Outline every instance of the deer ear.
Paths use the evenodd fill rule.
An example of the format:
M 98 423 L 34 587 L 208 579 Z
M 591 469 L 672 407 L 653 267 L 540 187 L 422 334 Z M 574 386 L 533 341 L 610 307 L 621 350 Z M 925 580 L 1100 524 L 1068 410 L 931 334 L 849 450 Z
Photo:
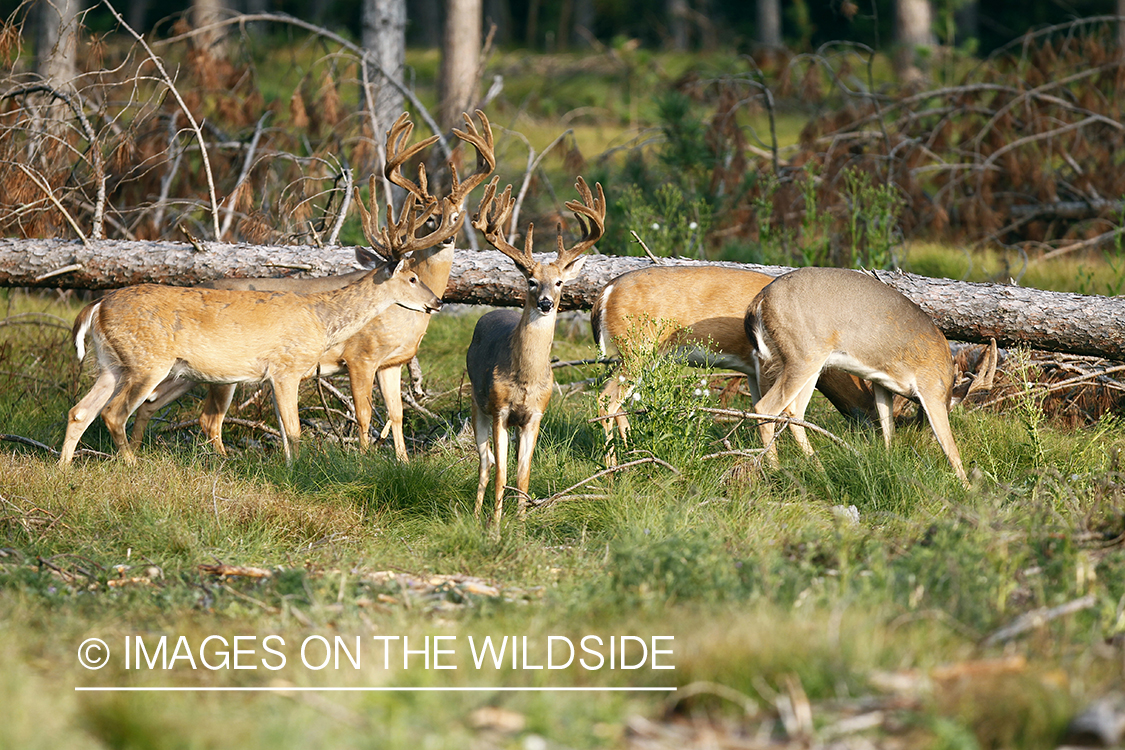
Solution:
M 563 278 L 567 281 L 574 279 L 580 272 L 584 264 L 586 257 L 585 255 L 580 255 L 563 269 Z
M 386 268 L 387 268 L 387 277 L 393 277 L 398 275 L 406 268 L 406 264 L 400 259 L 388 261 Z
M 367 270 L 373 270 L 384 264 L 385 260 L 380 256 L 365 247 L 357 246 L 355 252 L 356 260 L 360 267 Z

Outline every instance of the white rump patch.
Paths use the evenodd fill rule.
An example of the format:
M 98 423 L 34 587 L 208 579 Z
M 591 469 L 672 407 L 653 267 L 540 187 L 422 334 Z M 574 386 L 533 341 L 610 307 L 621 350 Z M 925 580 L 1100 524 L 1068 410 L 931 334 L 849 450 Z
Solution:
M 100 308 L 101 302 L 97 302 L 91 310 L 89 315 L 85 317 L 81 325 L 75 335 L 75 343 L 78 359 L 81 363 L 85 356 L 85 339 L 92 324 L 94 318 Z
M 602 292 L 599 300 L 602 312 L 599 322 L 599 329 L 597 333 L 597 343 L 601 357 L 606 357 L 608 350 L 608 333 L 606 323 L 608 301 L 614 287 L 611 282 Z

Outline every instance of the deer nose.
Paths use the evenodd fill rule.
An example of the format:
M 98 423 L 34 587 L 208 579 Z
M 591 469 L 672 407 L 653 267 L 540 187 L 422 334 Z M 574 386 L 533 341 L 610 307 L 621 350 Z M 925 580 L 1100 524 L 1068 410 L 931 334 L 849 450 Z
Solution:
M 441 300 L 437 300 L 436 303 L 430 304 L 428 307 L 428 312 L 435 313 L 440 311 L 443 307 L 443 303 Z
M 552 299 L 548 297 L 541 297 L 538 301 L 537 307 L 542 313 L 546 313 L 550 312 L 554 304 Z

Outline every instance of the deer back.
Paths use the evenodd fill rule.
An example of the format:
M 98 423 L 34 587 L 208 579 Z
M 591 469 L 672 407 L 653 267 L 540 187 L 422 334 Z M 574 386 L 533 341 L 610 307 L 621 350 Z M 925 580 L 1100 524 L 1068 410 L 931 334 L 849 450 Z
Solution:
M 947 340 L 928 315 L 898 291 L 865 273 L 846 269 L 826 268 L 803 268 L 781 276 L 761 291 L 748 308 L 745 321 L 747 333 L 766 360 L 778 354 L 787 361 L 824 357 L 829 366 L 838 366 L 867 379 L 881 379 L 882 374 L 903 386 L 922 380 L 941 383 L 943 388 L 952 389 L 953 367 Z M 902 394 L 903 388 L 891 388 Z
M 757 272 L 713 266 L 689 267 L 658 266 L 621 274 L 606 285 L 595 301 L 590 318 L 596 342 L 604 355 L 618 353 L 617 342 L 635 338 L 641 341 L 665 344 L 664 348 L 682 347 L 703 348 L 714 353 L 727 355 L 742 365 L 735 370 L 750 367 L 752 347 L 745 334 L 743 320 L 747 304 L 774 278 Z
M 421 310 L 440 308 L 440 302 L 412 271 L 389 265 L 363 274 L 356 282 L 332 291 L 308 293 L 185 288 L 146 284 L 114 290 L 93 306 L 90 315 L 80 315 L 76 326 L 88 320 L 100 354 L 108 363 L 135 369 L 175 368 L 176 373 L 204 382 L 233 382 L 262 379 L 272 370 L 298 368 L 308 371 L 326 349 L 344 340 L 396 302 Z

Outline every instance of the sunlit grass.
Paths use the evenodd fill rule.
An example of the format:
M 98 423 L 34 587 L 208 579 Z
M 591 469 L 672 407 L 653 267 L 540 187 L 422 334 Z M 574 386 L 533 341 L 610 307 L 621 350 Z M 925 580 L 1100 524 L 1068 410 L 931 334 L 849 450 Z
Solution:
M 924 275 L 970 281 L 1015 282 L 1022 286 L 1050 290 L 1104 295 L 1125 293 L 1125 260 L 1114 261 L 1112 256 L 1089 252 L 1043 260 L 1014 251 L 1004 251 L 993 249 L 952 251 L 948 246 L 932 243 L 915 242 L 910 244 L 905 253 L 904 270 Z

